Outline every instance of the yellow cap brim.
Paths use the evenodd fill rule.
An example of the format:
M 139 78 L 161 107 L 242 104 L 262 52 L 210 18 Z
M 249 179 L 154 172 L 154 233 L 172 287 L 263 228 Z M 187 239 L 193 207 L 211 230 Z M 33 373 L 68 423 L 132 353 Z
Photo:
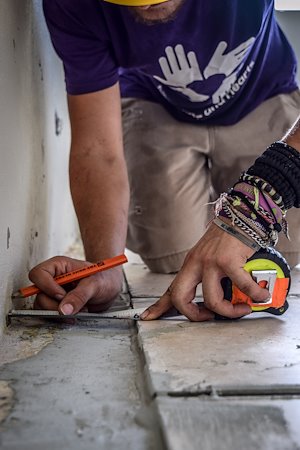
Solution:
M 110 3 L 118 4 L 116 5 L 131 6 L 145 6 L 162 3 L 163 3 L 169 0 L 103 0 Z

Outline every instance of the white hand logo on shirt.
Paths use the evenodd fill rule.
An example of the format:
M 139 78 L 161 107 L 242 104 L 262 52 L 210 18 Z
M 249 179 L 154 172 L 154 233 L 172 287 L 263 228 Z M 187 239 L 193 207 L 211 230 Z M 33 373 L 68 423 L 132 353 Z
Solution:
M 238 77 L 237 71 L 224 79 L 222 83 L 214 94 L 213 93 L 212 100 L 213 104 L 218 104 L 230 89 L 231 87 L 236 81 Z
M 240 65 L 243 59 L 249 48 L 256 39 L 252 37 L 245 42 L 241 44 L 229 53 L 225 54 L 224 53 L 228 45 L 225 41 L 221 41 L 218 45 L 208 65 L 204 71 L 204 76 L 206 79 L 213 75 L 218 74 L 224 74 L 228 76 Z
M 166 47 L 166 57 L 161 57 L 159 60 L 160 67 L 166 79 L 156 76 L 153 77 L 158 80 L 158 81 L 187 96 L 193 102 L 202 102 L 207 100 L 209 96 L 197 93 L 194 90 L 186 87 L 196 81 L 202 81 L 203 78 L 194 52 L 188 52 L 186 55 L 182 45 L 178 44 L 175 48 L 175 52 L 171 46 Z
M 197 81 L 202 81 L 214 75 L 220 74 L 227 76 L 212 97 L 213 103 L 216 104 L 225 94 L 230 88 L 237 78 L 238 68 L 249 49 L 256 39 L 252 37 L 225 55 L 224 53 L 228 45 L 225 41 L 221 41 L 218 45 L 209 63 L 202 74 L 197 60 L 195 52 L 191 51 L 186 54 L 184 49 L 181 44 L 176 45 L 174 49 L 170 46 L 165 48 L 166 56 L 159 58 L 159 63 L 165 79 L 154 75 L 154 78 L 164 85 L 188 97 L 191 102 L 206 102 L 210 97 L 205 94 L 200 94 L 187 86 Z

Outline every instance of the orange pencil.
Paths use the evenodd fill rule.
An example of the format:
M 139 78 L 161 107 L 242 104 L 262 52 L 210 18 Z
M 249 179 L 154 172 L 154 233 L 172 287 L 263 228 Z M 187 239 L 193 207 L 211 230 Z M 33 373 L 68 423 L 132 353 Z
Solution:
M 82 279 L 97 273 L 117 266 L 126 263 L 127 259 L 124 254 L 108 259 L 107 259 L 83 268 L 57 276 L 53 279 L 60 285 L 63 285 L 69 283 Z M 42 291 L 35 285 L 31 285 L 23 288 L 20 288 L 17 292 L 13 293 L 12 298 L 20 297 L 24 298 L 35 295 Z

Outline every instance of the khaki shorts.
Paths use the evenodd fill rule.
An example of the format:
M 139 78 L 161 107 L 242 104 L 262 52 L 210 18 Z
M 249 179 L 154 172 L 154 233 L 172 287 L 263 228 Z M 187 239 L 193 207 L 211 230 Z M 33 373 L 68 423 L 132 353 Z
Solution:
M 122 104 L 124 143 L 131 190 L 127 247 L 140 255 L 144 262 L 152 271 L 166 273 L 175 272 L 179 270 L 187 253 L 204 233 L 211 214 L 211 208 L 206 204 L 231 187 L 236 182 L 241 172 L 247 169 L 262 152 L 274 141 L 282 138 L 300 114 L 300 90 L 289 94 L 281 94 L 266 101 L 234 126 L 207 126 L 190 124 L 177 121 L 159 104 L 138 99 L 123 99 Z M 291 241 L 282 236 L 277 247 L 293 266 L 300 261 L 300 210 L 294 209 L 288 213 Z

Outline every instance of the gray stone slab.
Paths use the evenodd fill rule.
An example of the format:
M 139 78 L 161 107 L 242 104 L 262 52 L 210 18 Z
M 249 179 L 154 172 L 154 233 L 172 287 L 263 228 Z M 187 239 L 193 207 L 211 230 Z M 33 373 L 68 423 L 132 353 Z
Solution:
M 299 426 L 300 408 L 300 399 L 290 400 L 251 399 L 233 400 L 204 400 L 200 398 L 178 398 L 158 397 L 157 402 L 164 435 L 168 450 L 180 450 L 184 449 L 195 450 L 300 450 L 300 430 Z
M 195 393 L 210 390 L 215 390 L 241 393 L 246 392 L 256 393 L 273 392 L 300 392 L 300 339 L 299 335 L 300 321 L 300 302 L 296 299 L 290 302 L 290 308 L 283 316 L 277 317 L 262 313 L 256 313 L 237 321 L 194 323 L 186 321 L 168 321 L 138 322 L 140 344 L 145 354 L 152 393 L 181 392 Z
M 150 272 L 146 266 L 142 264 L 131 264 L 124 266 L 124 270 L 129 289 L 129 293 L 133 298 L 138 297 L 160 297 L 166 290 L 171 283 L 174 278 L 174 275 L 157 274 Z
M 140 450 L 156 450 L 160 445 L 156 430 L 152 432 L 151 410 L 145 402 L 144 383 L 140 373 L 139 353 L 135 348 L 135 334 L 134 325 L 129 321 L 120 321 L 104 320 L 96 325 L 91 324 L 71 326 L 53 323 L 47 332 L 54 336 L 52 341 L 35 356 L 10 363 L 0 368 L 0 380 L 6 393 L 4 407 L 8 416 L 0 426 L 0 448 L 4 450 L 83 450 L 132 448 Z M 46 326 L 33 326 L 20 328 L 20 338 L 35 340 L 38 331 Z M 8 396 L 11 388 L 14 396 Z

